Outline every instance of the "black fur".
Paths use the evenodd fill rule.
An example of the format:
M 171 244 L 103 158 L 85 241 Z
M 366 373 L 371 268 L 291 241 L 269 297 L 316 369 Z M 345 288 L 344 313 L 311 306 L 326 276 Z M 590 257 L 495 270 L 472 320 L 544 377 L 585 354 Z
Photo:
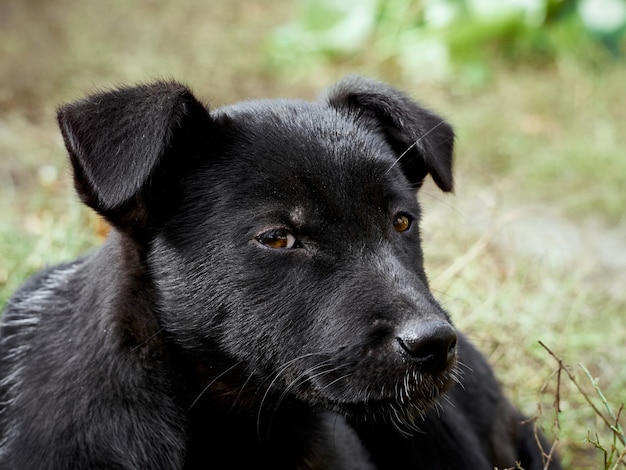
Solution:
M 386 84 L 350 76 L 314 102 L 270 100 L 242 103 L 210 111 L 182 84 L 163 82 L 97 94 L 58 110 L 59 122 L 74 170 L 75 184 L 81 199 L 109 221 L 113 230 L 101 248 L 73 262 L 49 268 L 33 277 L 9 301 L 0 326 L 0 469 L 122 468 L 126 469 L 231 468 L 367 469 L 372 468 L 483 469 L 514 467 L 519 460 L 525 469 L 545 468 L 533 429 L 503 395 L 485 359 L 452 327 L 448 315 L 431 295 L 423 268 L 415 191 L 429 173 L 441 190 L 452 191 L 453 130 L 447 123 Z

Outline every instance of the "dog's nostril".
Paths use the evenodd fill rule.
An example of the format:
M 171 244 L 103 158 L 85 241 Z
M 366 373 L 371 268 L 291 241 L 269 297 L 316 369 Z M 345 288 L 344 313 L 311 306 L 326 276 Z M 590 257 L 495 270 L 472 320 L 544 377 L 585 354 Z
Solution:
M 404 352 L 413 360 L 419 362 L 421 366 L 433 370 L 441 369 L 451 362 L 456 354 L 457 335 L 455 330 L 448 322 L 434 321 L 421 321 L 404 328 L 396 339 Z

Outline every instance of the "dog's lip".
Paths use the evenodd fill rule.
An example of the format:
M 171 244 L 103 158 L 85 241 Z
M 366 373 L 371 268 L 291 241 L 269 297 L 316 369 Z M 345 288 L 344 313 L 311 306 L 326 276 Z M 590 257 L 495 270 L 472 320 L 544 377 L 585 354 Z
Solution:
M 339 407 L 365 407 L 369 409 L 386 409 L 392 404 L 412 402 L 424 407 L 428 407 L 450 389 L 456 381 L 455 377 L 458 359 L 454 358 L 445 368 L 434 374 L 422 371 L 413 366 L 405 367 L 404 371 L 374 385 L 371 380 L 364 378 L 356 383 L 352 374 L 346 374 L 342 377 L 321 381 L 314 380 L 312 385 L 315 390 L 323 399 Z M 344 377 L 348 382 L 341 383 Z
M 365 419 L 379 417 L 385 419 L 389 418 L 393 421 L 397 420 L 401 422 L 409 423 L 422 416 L 437 403 L 446 392 L 438 389 L 435 393 L 425 394 L 420 393 L 419 396 L 412 396 L 404 397 L 392 396 L 384 398 L 372 399 L 361 401 L 339 402 L 332 402 L 328 404 L 328 408 L 346 416 L 350 416 L 359 419 Z

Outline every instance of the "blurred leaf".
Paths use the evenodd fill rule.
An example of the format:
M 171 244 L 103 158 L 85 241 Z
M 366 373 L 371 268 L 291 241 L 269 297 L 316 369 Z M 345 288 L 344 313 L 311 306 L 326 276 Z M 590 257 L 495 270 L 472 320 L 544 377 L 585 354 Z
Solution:
M 452 75 L 454 70 L 473 71 L 467 76 L 470 81 L 487 78 L 490 63 L 495 58 L 536 61 L 556 60 L 560 55 L 579 54 L 581 50 L 595 50 L 592 43 L 603 46 L 615 56 L 622 55 L 624 33 L 626 29 L 626 0 L 368 0 L 364 1 L 348 0 L 343 2 L 303 0 L 298 20 L 276 30 L 268 51 L 277 65 L 302 65 L 309 61 L 324 58 L 331 61 L 348 57 L 367 56 L 382 63 L 394 62 L 404 75 L 441 79 Z M 602 54 L 594 53 L 582 56 L 594 64 Z

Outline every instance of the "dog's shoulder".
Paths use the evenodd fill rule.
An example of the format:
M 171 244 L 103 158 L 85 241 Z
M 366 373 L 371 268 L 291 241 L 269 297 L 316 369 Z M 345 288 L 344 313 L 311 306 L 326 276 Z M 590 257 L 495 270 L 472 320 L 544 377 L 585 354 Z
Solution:
M 184 422 L 180 408 L 171 397 L 170 378 L 162 369 L 153 354 L 147 361 L 140 347 L 134 349 L 122 340 L 120 321 L 114 317 L 108 302 L 114 302 L 112 276 L 106 273 L 111 253 L 103 248 L 75 261 L 47 268 L 31 277 L 7 303 L 0 326 L 0 469 L 39 468 L 91 468 L 100 464 L 107 467 L 117 465 L 121 468 L 153 468 L 170 465 L 173 469 L 182 466 L 185 443 Z M 151 440 L 155 429 L 159 429 L 160 441 L 157 445 L 145 445 Z M 132 304 L 133 299 L 126 297 L 118 301 Z M 114 449 L 127 449 L 124 456 Z M 74 461 L 68 463 L 68 456 L 74 456 Z
M 2 314 L 2 323 L 0 323 L 0 341 L 1 349 L 6 351 L 10 344 L 26 343 L 25 338 L 30 341 L 36 325 L 52 315 L 66 303 L 59 301 L 59 294 L 65 295 L 65 291 L 75 289 L 75 283 L 71 282 L 75 274 L 80 268 L 82 264 L 82 259 L 71 262 L 48 267 L 30 277 L 13 295 L 9 300 Z M 9 355 L 8 358 L 14 358 L 14 355 Z

